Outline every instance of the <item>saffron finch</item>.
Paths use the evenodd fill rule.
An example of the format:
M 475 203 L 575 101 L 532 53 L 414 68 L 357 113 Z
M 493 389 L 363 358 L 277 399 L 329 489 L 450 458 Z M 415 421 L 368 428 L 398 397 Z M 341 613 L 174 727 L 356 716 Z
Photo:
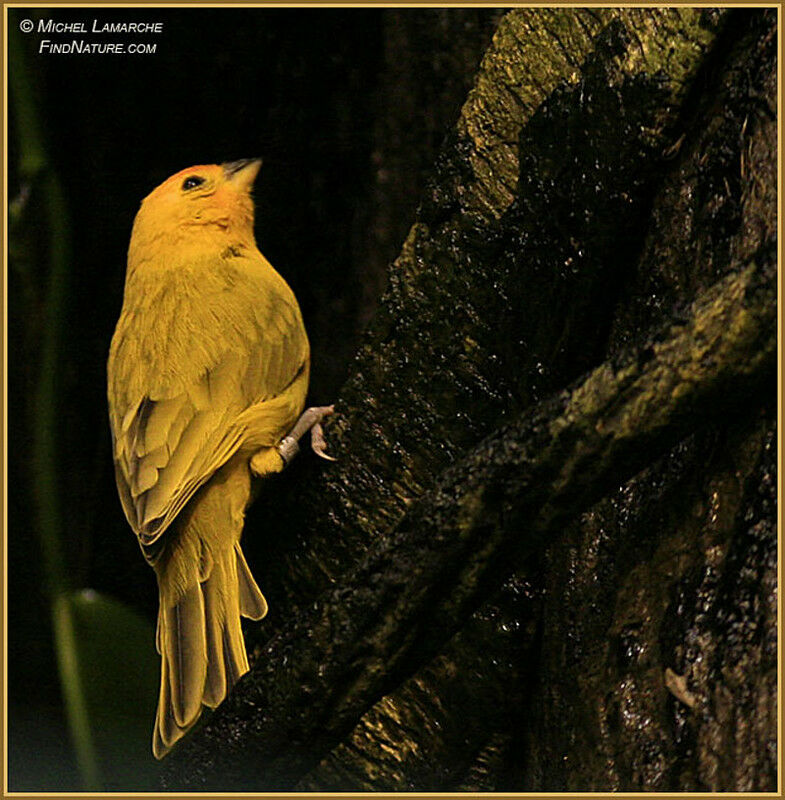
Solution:
M 299 306 L 289 286 L 257 249 L 253 229 L 254 210 L 251 192 L 261 161 L 246 160 L 220 165 L 195 166 L 173 175 L 144 199 L 134 221 L 128 256 L 123 306 L 111 344 L 108 365 L 108 396 L 116 479 L 124 512 L 159 583 L 159 608 L 156 642 L 161 658 L 160 694 L 153 736 L 153 754 L 160 759 L 197 721 L 204 705 L 214 709 L 249 668 L 239 616 L 260 620 L 268 608 L 240 547 L 245 510 L 250 501 L 253 477 L 280 471 L 297 449 L 297 439 L 313 427 L 314 449 L 324 456 L 319 422 L 333 407 L 312 408 L 301 417 L 309 381 L 309 345 Z

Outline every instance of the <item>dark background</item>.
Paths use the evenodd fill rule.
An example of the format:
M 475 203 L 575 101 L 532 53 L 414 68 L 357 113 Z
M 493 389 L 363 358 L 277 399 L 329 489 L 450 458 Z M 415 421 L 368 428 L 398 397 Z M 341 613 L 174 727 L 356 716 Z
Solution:
M 123 602 L 154 623 L 158 603 L 155 582 L 123 517 L 115 489 L 105 399 L 105 360 L 122 299 L 127 242 L 139 201 L 169 175 L 190 165 L 261 156 L 265 161 L 255 189 L 258 245 L 291 285 L 300 302 L 312 344 L 311 402 L 329 403 L 347 375 L 364 326 L 384 288 L 387 266 L 401 247 L 441 139 L 454 122 L 501 11 L 496 9 L 297 9 L 115 9 L 8 9 L 9 33 L 17 35 L 20 19 L 90 20 L 164 22 L 162 35 L 19 35 L 51 169 L 62 184 L 71 240 L 57 373 L 57 487 L 67 528 L 63 534 L 65 565 L 74 588 L 91 587 Z M 45 302 L 48 274 L 47 228 L 34 186 L 18 223 L 12 226 L 8 291 L 8 665 L 10 789 L 75 788 L 76 776 L 63 716 L 30 484 L 30 443 L 37 427 L 31 399 L 36 390 L 42 336 L 51 322 Z M 38 55 L 39 39 L 156 42 L 156 55 Z M 19 170 L 20 132 L 13 93 L 9 99 L 8 202 L 30 189 Z

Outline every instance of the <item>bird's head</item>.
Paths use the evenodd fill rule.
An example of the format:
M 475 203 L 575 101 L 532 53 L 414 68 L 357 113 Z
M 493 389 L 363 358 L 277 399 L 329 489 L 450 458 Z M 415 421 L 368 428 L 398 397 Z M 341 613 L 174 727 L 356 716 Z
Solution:
M 253 204 L 251 190 L 261 164 L 261 159 L 247 159 L 216 165 L 201 165 L 182 170 L 169 178 L 152 191 L 143 201 L 135 219 L 129 252 L 129 262 L 155 259 L 158 248 L 175 247 L 181 252 L 192 247 L 226 246 L 227 242 L 253 246 Z

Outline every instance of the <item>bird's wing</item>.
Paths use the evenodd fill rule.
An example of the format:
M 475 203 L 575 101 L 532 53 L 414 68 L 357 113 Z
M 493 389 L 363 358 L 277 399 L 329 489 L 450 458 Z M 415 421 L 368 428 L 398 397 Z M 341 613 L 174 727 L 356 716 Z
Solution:
M 116 477 L 125 515 L 143 545 L 156 541 L 197 490 L 239 449 L 248 436 L 249 410 L 269 404 L 274 407 L 281 406 L 273 401 L 283 394 L 308 364 L 308 342 L 294 296 L 246 293 L 254 302 L 244 302 L 246 295 L 236 291 L 228 298 L 220 298 L 213 304 L 203 302 L 198 313 L 205 317 L 188 325 L 194 357 L 188 363 L 199 362 L 204 350 L 194 338 L 194 331 L 227 345 L 203 360 L 211 362 L 197 376 L 160 378 L 166 370 L 152 368 L 148 359 L 136 359 L 135 372 L 150 373 L 129 375 L 126 361 L 138 348 L 131 347 L 128 353 L 119 352 L 124 344 L 132 344 L 132 337 L 125 333 L 110 360 L 110 404 Z M 290 413 L 280 413 L 281 419 L 273 419 L 273 438 L 286 434 Z M 125 364 L 126 372 L 111 366 Z

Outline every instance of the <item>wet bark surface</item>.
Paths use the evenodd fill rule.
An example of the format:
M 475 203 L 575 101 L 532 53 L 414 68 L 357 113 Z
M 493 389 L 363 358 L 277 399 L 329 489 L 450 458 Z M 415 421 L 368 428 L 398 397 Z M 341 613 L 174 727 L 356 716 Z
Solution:
M 265 530 L 254 530 L 252 513 L 244 538 L 272 609 L 267 620 L 246 630 L 254 666 L 225 704 L 163 764 L 165 788 L 271 790 L 772 790 L 776 785 L 776 16 L 772 11 L 519 9 L 502 17 L 453 131 L 442 146 L 408 236 L 342 391 L 328 436 L 336 465 L 304 458 L 287 474 L 261 488 Z

